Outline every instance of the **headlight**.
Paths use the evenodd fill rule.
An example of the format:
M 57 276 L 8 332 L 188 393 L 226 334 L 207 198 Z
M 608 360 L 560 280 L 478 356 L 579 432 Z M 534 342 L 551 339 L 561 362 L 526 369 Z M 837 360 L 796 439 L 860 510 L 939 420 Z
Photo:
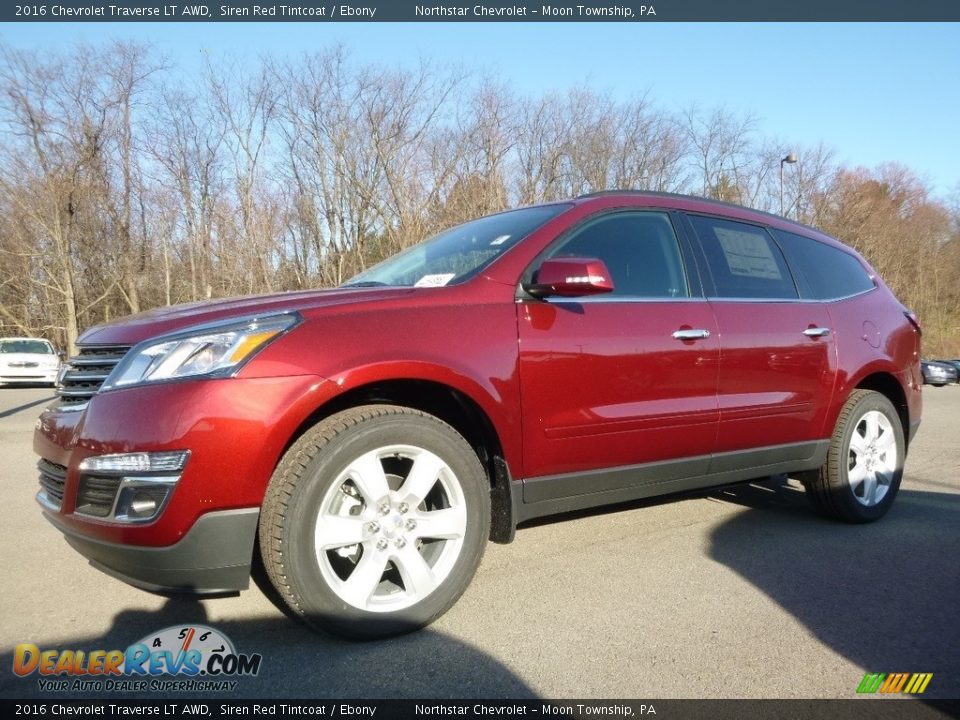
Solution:
M 204 326 L 187 332 L 147 341 L 134 347 L 114 369 L 102 386 L 101 391 L 165 380 L 202 376 L 219 377 L 230 375 L 268 343 L 299 322 L 299 315 L 283 314 L 235 322 Z

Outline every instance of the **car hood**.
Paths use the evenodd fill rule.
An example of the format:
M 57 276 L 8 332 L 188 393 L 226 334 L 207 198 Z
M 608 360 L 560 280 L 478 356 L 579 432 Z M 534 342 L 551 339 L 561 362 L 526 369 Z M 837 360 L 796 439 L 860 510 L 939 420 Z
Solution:
M 347 304 L 376 302 L 411 294 L 412 288 L 365 288 L 359 289 L 343 288 L 339 289 L 292 292 L 195 302 L 156 309 L 125 317 L 110 323 L 92 327 L 80 336 L 77 344 L 106 345 L 132 345 L 144 340 L 212 322 L 294 311 L 308 311 Z

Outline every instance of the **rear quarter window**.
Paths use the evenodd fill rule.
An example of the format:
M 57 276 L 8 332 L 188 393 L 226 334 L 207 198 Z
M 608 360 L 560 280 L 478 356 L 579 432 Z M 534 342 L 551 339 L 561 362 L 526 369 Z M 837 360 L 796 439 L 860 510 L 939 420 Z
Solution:
M 875 283 L 858 259 L 848 252 L 811 238 L 780 230 L 773 230 L 774 235 L 781 246 L 790 265 L 801 280 L 803 294 L 811 299 L 824 300 L 834 300 L 852 296 L 871 290 L 875 287 Z

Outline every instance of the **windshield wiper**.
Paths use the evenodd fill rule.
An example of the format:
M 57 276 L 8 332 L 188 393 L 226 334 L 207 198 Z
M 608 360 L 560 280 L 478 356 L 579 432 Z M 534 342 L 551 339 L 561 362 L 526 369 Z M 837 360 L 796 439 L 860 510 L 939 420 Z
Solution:
M 361 282 L 351 283 L 346 284 L 339 286 L 342 288 L 355 287 L 359 288 L 366 287 L 375 287 L 384 286 L 388 287 L 391 286 L 387 283 L 378 281 L 359 281 Z

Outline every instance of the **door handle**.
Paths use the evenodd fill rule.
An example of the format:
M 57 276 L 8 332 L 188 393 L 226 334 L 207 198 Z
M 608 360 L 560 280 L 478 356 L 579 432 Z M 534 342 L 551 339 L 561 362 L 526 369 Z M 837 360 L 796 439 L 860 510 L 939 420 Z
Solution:
M 803 334 L 810 338 L 821 337 L 826 336 L 830 334 L 830 329 L 825 327 L 811 327 L 803 331 Z
M 710 337 L 710 331 L 706 329 L 682 329 L 672 332 L 672 338 L 680 340 L 690 340 L 705 339 Z

